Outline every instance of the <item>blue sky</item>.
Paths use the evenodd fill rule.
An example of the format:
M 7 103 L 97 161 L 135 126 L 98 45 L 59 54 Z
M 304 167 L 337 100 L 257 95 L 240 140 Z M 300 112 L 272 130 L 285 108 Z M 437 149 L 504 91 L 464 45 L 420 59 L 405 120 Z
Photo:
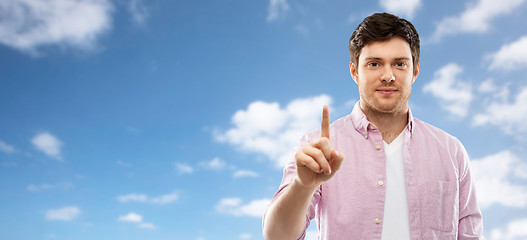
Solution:
M 329 104 L 332 120 L 348 114 L 359 97 L 355 84 L 349 75 L 348 39 L 358 23 L 373 12 L 389 11 L 411 20 L 422 36 L 420 74 L 413 87 L 410 105 L 415 116 L 447 131 L 461 140 L 470 154 L 485 222 L 485 234 L 488 239 L 527 239 L 527 146 L 527 29 L 526 0 L 423 1 L 419 0 L 340 1 L 300 0 L 151 1 L 137 0 L 9 0 L 0 2 L 0 166 L 1 239 L 261 239 L 261 215 L 278 187 L 282 175 L 281 166 L 302 134 L 318 127 L 322 104 Z M 307 238 L 316 237 L 316 228 L 310 227 Z

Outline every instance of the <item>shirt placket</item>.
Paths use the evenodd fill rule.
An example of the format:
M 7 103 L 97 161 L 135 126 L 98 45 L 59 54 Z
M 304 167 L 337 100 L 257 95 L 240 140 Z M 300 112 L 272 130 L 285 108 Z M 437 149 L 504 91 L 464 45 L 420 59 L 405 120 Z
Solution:
M 375 176 L 368 185 L 374 186 L 373 187 L 375 194 L 374 204 L 371 219 L 367 219 L 367 225 L 373 225 L 370 229 L 374 230 L 370 234 L 371 239 L 381 239 L 384 211 L 386 188 L 385 190 L 386 178 L 385 151 L 381 134 L 371 122 L 363 132 L 368 132 L 370 152 L 373 154 L 370 155 Z
M 404 146 L 404 168 L 405 174 L 406 192 L 408 204 L 408 212 L 410 231 L 410 235 L 412 239 L 422 239 L 421 226 L 419 198 L 417 179 L 415 175 L 415 169 L 414 162 L 412 158 L 412 135 L 410 131 L 406 131 L 406 136 Z

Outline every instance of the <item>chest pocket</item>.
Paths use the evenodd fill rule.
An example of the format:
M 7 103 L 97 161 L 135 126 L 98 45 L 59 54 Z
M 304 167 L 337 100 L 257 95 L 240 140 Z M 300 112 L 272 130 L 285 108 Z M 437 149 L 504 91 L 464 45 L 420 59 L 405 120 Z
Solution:
M 424 221 L 423 223 L 433 229 L 445 232 L 455 233 L 454 230 L 456 230 L 459 217 L 459 189 L 457 181 L 431 181 L 424 185 L 420 186 L 420 204 L 421 216 Z

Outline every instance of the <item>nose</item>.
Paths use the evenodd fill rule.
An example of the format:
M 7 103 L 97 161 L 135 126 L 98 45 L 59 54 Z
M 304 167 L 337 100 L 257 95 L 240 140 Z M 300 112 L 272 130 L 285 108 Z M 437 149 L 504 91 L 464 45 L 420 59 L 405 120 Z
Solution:
M 392 70 L 391 66 L 388 65 L 384 67 L 384 70 L 381 76 L 381 81 L 385 81 L 390 82 L 395 81 L 395 77 Z

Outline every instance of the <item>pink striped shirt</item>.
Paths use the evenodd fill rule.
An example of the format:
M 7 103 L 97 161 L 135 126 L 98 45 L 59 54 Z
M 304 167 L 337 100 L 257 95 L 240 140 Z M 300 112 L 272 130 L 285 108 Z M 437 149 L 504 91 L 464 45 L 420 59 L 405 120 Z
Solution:
M 409 123 L 405 129 L 404 158 L 404 168 L 410 232 L 411 239 L 482 239 L 483 221 L 476 197 L 473 177 L 471 173 L 468 155 L 459 140 L 439 129 L 412 117 L 409 110 Z M 319 232 L 319 239 L 381 239 L 385 199 L 385 181 L 386 177 L 385 156 L 382 135 L 373 124 L 369 122 L 357 103 L 351 114 L 335 121 L 331 126 L 331 140 L 334 148 L 344 153 L 346 157 L 338 173 L 332 178 L 320 186 L 313 196 L 306 218 L 306 230 L 313 217 L 317 221 Z M 281 185 L 274 198 L 293 180 L 296 174 L 296 166 L 293 154 L 284 170 L 284 174 Z M 310 133 L 303 137 L 294 152 L 298 151 L 312 139 L 320 138 L 319 130 Z M 304 239 L 305 233 L 298 239 Z

